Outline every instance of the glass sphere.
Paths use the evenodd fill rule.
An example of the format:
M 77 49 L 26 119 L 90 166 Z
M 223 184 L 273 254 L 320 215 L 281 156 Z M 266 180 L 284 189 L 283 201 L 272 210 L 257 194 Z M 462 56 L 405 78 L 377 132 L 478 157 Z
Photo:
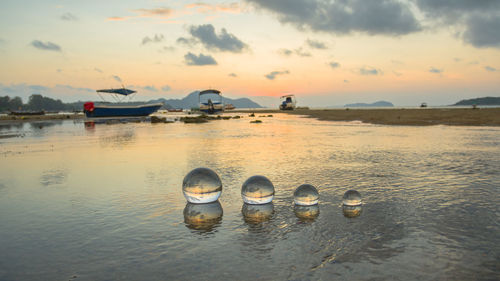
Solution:
M 243 183 L 241 193 L 244 202 L 248 204 L 264 204 L 268 203 L 272 201 L 274 197 L 274 187 L 270 180 L 263 176 L 256 175 L 249 178 Z
M 265 204 L 248 204 L 244 203 L 242 208 L 242 212 L 245 222 L 249 223 L 250 224 L 256 224 L 264 222 L 269 220 L 272 216 L 274 212 L 274 206 L 272 202 Z
M 209 231 L 211 230 L 222 221 L 223 210 L 219 201 L 205 204 L 199 204 L 187 203 L 184 209 L 183 213 L 184 217 L 184 221 L 187 227 L 191 229 L 200 230 L 204 230 Z
M 319 206 L 318 204 L 307 206 L 301 205 L 297 205 L 297 203 L 294 207 L 294 212 L 297 218 L 302 221 L 307 222 L 311 222 L 315 220 L 318 217 L 319 213 Z
M 222 183 L 219 177 L 215 172 L 210 169 L 206 168 L 196 168 L 187 174 L 184 179 L 182 188 L 184 196 L 188 202 L 193 203 L 208 203 L 213 202 L 217 200 L 221 194 L 222 190 Z
M 349 190 L 344 194 L 343 199 L 343 205 L 350 206 L 357 206 L 362 204 L 361 197 L 360 193 L 355 190 Z
M 352 206 L 344 205 L 343 208 L 343 215 L 348 218 L 352 218 L 357 217 L 361 215 L 362 209 L 361 205 L 356 206 Z
M 294 203 L 298 205 L 309 206 L 318 204 L 319 198 L 319 194 L 316 188 L 313 186 L 309 184 L 303 184 L 296 189 L 294 193 Z

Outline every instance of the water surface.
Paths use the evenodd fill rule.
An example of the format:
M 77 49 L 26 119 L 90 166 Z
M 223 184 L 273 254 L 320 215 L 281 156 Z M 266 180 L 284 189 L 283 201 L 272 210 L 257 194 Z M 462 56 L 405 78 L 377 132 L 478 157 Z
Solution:
M 141 123 L 85 125 L 82 121 L 63 121 L 0 125 L 0 280 L 231 280 L 374 280 L 443 280 L 494 280 L 500 277 L 500 191 L 500 129 L 496 127 L 421 126 L 385 126 L 346 122 L 328 122 L 276 113 L 272 118 L 257 117 L 263 124 L 249 124 L 250 118 L 214 121 L 203 124 L 157 124 Z M 188 172 L 197 167 L 207 167 L 217 172 L 224 184 L 219 204 L 204 207 L 190 206 L 182 195 L 182 180 Z M 241 184 L 252 175 L 264 175 L 272 181 L 276 189 L 274 203 L 261 207 L 245 206 L 240 196 Z M 312 210 L 308 219 L 293 206 L 293 190 L 305 182 L 316 186 L 320 194 L 319 212 Z M 342 195 L 349 189 L 359 190 L 365 202 L 358 217 L 343 216 Z M 200 215 L 209 220 L 200 221 Z

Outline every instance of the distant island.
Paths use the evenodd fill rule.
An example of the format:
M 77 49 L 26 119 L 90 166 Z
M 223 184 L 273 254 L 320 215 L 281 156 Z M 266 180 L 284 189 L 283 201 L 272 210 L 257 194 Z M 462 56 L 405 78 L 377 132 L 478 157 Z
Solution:
M 0 97 L 0 112 L 17 111 L 38 111 L 42 110 L 49 111 L 81 111 L 83 108 L 83 104 L 87 101 L 81 101 L 69 103 L 65 103 L 58 99 L 54 99 L 37 94 L 32 94 L 25 105 L 20 97 L 11 98 L 8 96 Z M 143 104 L 160 102 L 164 103 L 163 109 L 169 109 L 176 108 L 189 109 L 198 107 L 198 90 L 189 94 L 185 97 L 181 99 L 166 99 L 162 98 L 148 101 L 139 101 L 125 102 L 121 104 L 134 105 L 143 105 Z M 236 108 L 262 108 L 260 105 L 247 98 L 232 99 L 223 97 L 224 103 L 227 104 L 232 104 Z M 106 103 L 101 101 L 95 101 L 93 102 Z
M 383 101 L 378 101 L 370 104 L 366 103 L 359 103 L 347 104 L 343 106 L 345 107 L 394 107 L 394 106 L 391 102 Z
M 500 97 L 484 97 L 480 98 L 468 99 L 462 100 L 452 105 L 455 106 L 460 106 L 479 105 L 500 105 Z

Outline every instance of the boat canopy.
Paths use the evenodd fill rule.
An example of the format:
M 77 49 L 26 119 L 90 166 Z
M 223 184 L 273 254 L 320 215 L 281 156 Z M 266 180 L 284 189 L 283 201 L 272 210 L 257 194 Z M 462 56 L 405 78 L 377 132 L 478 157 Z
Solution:
M 200 95 L 209 94 L 215 94 L 220 95 L 221 92 L 217 90 L 213 89 L 210 89 L 202 91 L 198 94 Z
M 131 94 L 136 93 L 136 91 L 128 89 L 122 88 L 118 88 L 120 89 L 105 89 L 97 90 L 98 94 L 100 92 L 105 93 L 118 94 L 122 95 L 127 96 Z
M 296 97 L 292 94 L 288 95 L 284 95 L 280 97 L 281 99 L 289 97 L 293 98 Z

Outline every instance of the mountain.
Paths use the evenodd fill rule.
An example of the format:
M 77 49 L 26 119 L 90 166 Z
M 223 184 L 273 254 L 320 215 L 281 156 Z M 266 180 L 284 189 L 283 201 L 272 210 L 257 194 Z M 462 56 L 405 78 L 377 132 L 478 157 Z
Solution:
M 152 100 L 148 102 L 163 102 L 166 108 L 179 108 L 188 109 L 200 106 L 199 105 L 198 100 L 198 91 L 196 91 L 191 93 L 182 99 L 167 99 L 161 98 L 156 100 Z M 247 98 L 232 99 L 224 97 L 223 96 L 223 100 L 225 104 L 231 103 L 237 108 L 261 108 L 260 105 Z
M 347 104 L 343 106 L 345 107 L 391 107 L 395 106 L 390 102 L 384 101 L 378 101 L 370 104 L 366 103 L 359 103 Z
M 500 97 L 481 97 L 483 98 L 478 98 L 462 100 L 454 104 L 454 106 L 474 105 L 500 105 Z

